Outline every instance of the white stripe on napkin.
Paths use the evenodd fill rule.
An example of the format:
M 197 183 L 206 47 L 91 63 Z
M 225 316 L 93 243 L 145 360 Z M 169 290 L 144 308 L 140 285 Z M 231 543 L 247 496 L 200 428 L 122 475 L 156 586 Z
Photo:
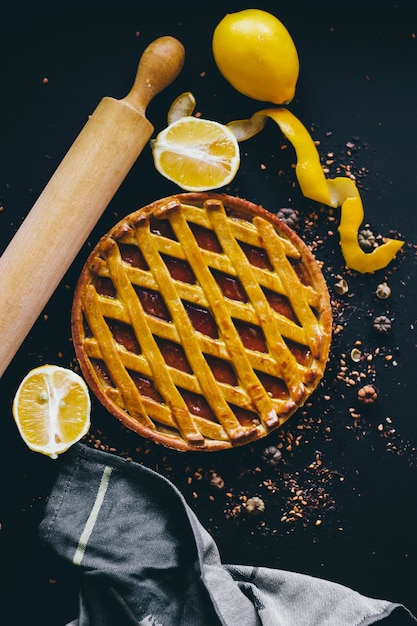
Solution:
M 87 522 L 81 535 L 72 561 L 74 565 L 80 565 L 84 555 L 88 541 L 98 516 L 107 490 L 110 477 L 113 469 L 109 466 L 105 466 L 100 483 L 95 501 Z

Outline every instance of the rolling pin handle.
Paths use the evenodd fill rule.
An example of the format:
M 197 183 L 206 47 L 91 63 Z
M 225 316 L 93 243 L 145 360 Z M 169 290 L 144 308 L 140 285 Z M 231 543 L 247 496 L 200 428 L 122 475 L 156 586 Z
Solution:
M 147 106 L 153 97 L 174 81 L 180 72 L 183 66 L 185 53 L 183 45 L 176 39 L 170 36 L 163 36 L 152 42 L 145 50 L 140 60 L 135 80 L 131 90 L 123 100 L 139 111 L 144 114 Z

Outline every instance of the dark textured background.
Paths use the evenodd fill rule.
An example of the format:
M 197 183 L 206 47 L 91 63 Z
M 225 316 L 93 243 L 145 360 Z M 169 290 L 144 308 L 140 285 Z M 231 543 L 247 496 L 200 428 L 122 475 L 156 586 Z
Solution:
M 417 10 L 404 1 L 379 3 L 365 2 L 261 2 L 256 5 L 277 14 L 291 32 L 300 55 L 300 74 L 296 97 L 289 107 L 311 131 L 324 162 L 331 159 L 330 176 L 340 170 L 354 173 L 361 189 L 366 222 L 375 234 L 406 238 L 404 249 L 387 269 L 368 276 L 346 270 L 340 251 L 337 232 L 339 215 L 301 197 L 293 174 L 294 155 L 272 122 L 262 134 L 242 145 L 241 169 L 227 191 L 263 205 L 273 212 L 289 206 L 299 211 L 298 233 L 312 246 L 326 276 L 332 297 L 336 332 L 325 377 L 310 402 L 279 431 L 260 443 L 223 453 L 183 455 L 149 444 L 123 428 L 94 402 L 90 443 L 147 464 L 173 480 L 217 542 L 224 561 L 258 564 L 304 572 L 343 583 L 365 594 L 401 602 L 417 613 L 415 586 L 417 503 L 416 495 L 417 427 L 414 397 L 417 380 L 415 361 L 416 347 L 417 137 Z M 139 8 L 119 3 L 98 6 L 11 8 L 0 17 L 0 251 L 5 247 L 103 95 L 122 98 L 130 89 L 141 53 L 152 40 L 167 33 L 178 37 L 186 47 L 186 62 L 180 77 L 148 106 L 148 116 L 157 132 L 166 126 L 166 114 L 172 100 L 183 91 L 193 91 L 201 116 L 223 122 L 246 117 L 264 106 L 235 92 L 219 74 L 211 54 L 212 31 L 225 13 L 251 6 L 240 2 L 231 2 Z M 0 382 L 1 410 L 0 597 L 12 616 L 1 623 L 64 625 L 76 612 L 76 582 L 74 574 L 40 546 L 35 533 L 60 462 L 30 452 L 20 439 L 11 414 L 11 403 L 20 380 L 33 367 L 48 362 L 76 368 L 69 325 L 73 288 L 91 245 L 122 216 L 155 199 L 178 190 L 156 172 L 147 146 L 78 256 Z M 365 410 L 357 401 L 357 387 L 370 382 L 378 388 L 378 402 Z M 265 499 L 265 515 L 251 519 L 241 504 L 253 494 Z M 276 468 L 265 466 L 261 453 L 267 444 L 282 445 L 282 461 Z M 383 336 L 373 331 L 373 318 L 384 313 L 393 319 L 392 332 Z M 290 515 L 296 492 L 302 492 L 301 516 L 294 521 L 280 521 Z M 390 299 L 382 301 L 374 296 L 377 285 L 386 281 L 393 290 Z M 340 276 L 349 283 L 349 293 L 339 297 L 333 288 Z M 224 479 L 225 488 L 217 491 L 209 483 L 214 471 Z M 355 364 L 348 355 L 359 340 L 363 359 Z

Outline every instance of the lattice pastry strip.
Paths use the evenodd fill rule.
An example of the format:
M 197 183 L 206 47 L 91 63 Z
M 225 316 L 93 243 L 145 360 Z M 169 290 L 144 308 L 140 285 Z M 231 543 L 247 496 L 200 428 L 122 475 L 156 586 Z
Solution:
M 240 273 L 230 266 L 230 260 L 225 256 L 209 250 L 201 249 L 201 253 L 204 258 L 205 264 L 217 270 L 237 276 Z M 284 288 L 281 275 L 279 275 L 253 265 L 252 269 L 257 281 L 263 286 L 277 292 L 283 292 Z M 163 237 L 158 237 L 156 244 L 160 252 L 168 256 L 174 257 L 178 259 L 185 259 L 186 255 L 180 243 Z M 230 227 L 236 239 L 240 240 L 245 243 L 253 241 L 258 245 L 263 244 L 258 232 L 252 224 L 248 225 L 245 230 L 240 224 L 238 229 L 236 223 L 231 223 Z M 310 306 L 317 307 L 320 305 L 320 297 L 314 289 L 310 286 L 299 283 L 298 289 L 299 289 Z M 300 257 L 294 253 L 293 247 L 289 247 L 285 239 L 280 236 L 280 243 L 287 257 L 296 259 Z M 187 212 L 193 217 L 197 216 L 195 207 L 193 212 L 188 212 L 184 211 L 184 216 Z M 254 235 L 254 229 L 258 236 L 254 237 L 247 234 Z M 196 218 L 195 223 L 201 222 Z M 193 219 L 188 221 L 194 223 Z
M 284 330 L 283 335 L 293 340 L 310 347 L 314 354 L 318 353 L 319 348 L 315 340 L 319 327 L 310 308 L 320 307 L 320 297 L 310 286 L 301 284 L 287 257 L 299 258 L 300 254 L 271 228 L 263 232 L 265 243 L 257 228 L 252 224 L 247 223 L 246 227 L 229 221 L 230 239 L 238 237 L 246 243 L 250 242 L 263 247 L 269 242 L 268 250 L 273 251 L 275 245 L 279 246 L 281 253 L 281 258 L 286 261 L 285 266 L 285 275 L 270 272 L 253 266 L 247 262 L 246 267 L 250 269 L 253 274 L 253 280 L 263 287 L 288 297 L 290 301 L 295 298 L 286 276 L 293 275 L 292 283 L 297 282 L 297 300 L 301 300 L 304 306 L 298 308 L 303 311 L 303 318 L 310 321 L 307 333 L 305 328 L 276 313 L 276 323 L 282 325 Z M 240 278 L 245 274 L 238 266 L 231 264 L 231 259 L 227 256 L 206 250 L 201 250 L 204 262 L 209 267 Z M 157 244 L 159 251 L 179 259 L 183 259 L 187 256 L 185 250 L 180 242 L 173 242 L 158 236 Z M 177 286 L 183 299 L 189 299 L 205 307 L 209 306 L 205 298 L 204 290 L 196 285 Z M 252 310 L 245 303 L 233 302 L 227 305 L 234 308 L 233 317 L 249 322 L 254 323 L 256 319 L 256 314 L 251 320 Z M 188 221 L 201 224 L 202 220 L 198 218 L 202 211 L 193 207 L 192 211 L 184 209 L 184 216 L 188 214 Z M 208 227 L 213 227 L 211 220 L 207 219 L 202 222 Z M 246 259 L 241 251 L 240 258 Z M 254 224 L 261 223 L 254 220 Z M 192 292 L 187 295 L 186 290 Z M 133 275 L 131 280 L 135 282 Z
M 168 213 L 171 225 L 186 254 L 188 261 L 192 267 L 199 283 L 204 286 L 204 290 L 218 327 L 225 344 L 241 385 L 245 388 L 251 398 L 261 420 L 266 427 L 273 427 L 279 419 L 270 397 L 251 366 L 247 355 L 247 351 L 229 314 L 222 291 L 205 262 L 198 243 L 194 237 L 187 221 L 181 211 L 181 206 L 178 202 L 165 208 L 164 214 Z M 213 383 L 217 386 L 215 379 Z
M 172 381 L 165 361 L 151 332 L 147 323 L 147 317 L 143 309 L 142 305 L 124 271 L 121 255 L 116 243 L 112 242 L 107 249 L 108 254 L 107 261 L 110 275 L 117 292 L 119 298 L 124 305 L 135 335 L 151 369 L 153 378 L 157 386 L 171 410 L 174 421 L 185 438 L 196 445 L 203 445 L 204 439 L 195 426 L 186 404 L 183 398 Z
M 196 445 L 201 437 L 196 436 L 195 429 L 187 423 L 192 419 L 197 427 L 200 421 L 195 416 L 191 417 L 175 385 L 198 394 L 203 394 L 209 382 L 212 386 L 210 390 L 217 417 L 227 430 L 229 439 L 237 439 L 248 436 L 255 431 L 253 427 L 242 427 L 229 407 L 228 402 L 247 409 L 252 408 L 250 399 L 242 388 L 236 388 L 216 382 L 211 371 L 204 360 L 189 359 L 196 366 L 206 365 L 202 376 L 196 377 L 166 366 L 165 362 L 151 333 L 144 340 L 145 331 L 149 320 L 140 308 L 139 301 L 131 293 L 129 300 L 130 315 L 121 315 L 121 320 L 130 322 L 140 330 L 137 335 L 147 356 L 131 354 L 124 349 L 116 346 L 104 318 L 105 307 L 98 306 L 100 298 L 97 294 L 86 302 L 86 313 L 91 327 L 97 333 L 98 325 L 90 320 L 99 319 L 102 328 L 100 334 L 102 338 L 100 342 L 90 339 L 85 341 L 85 349 L 90 358 L 103 360 L 111 371 L 113 380 L 123 390 L 123 378 L 126 374 L 125 369 L 155 378 L 166 397 L 166 405 L 170 408 L 169 415 L 173 415 L 174 421 L 165 414 L 162 420 L 167 426 L 179 428 L 188 441 Z M 118 290 L 119 296 L 123 302 L 123 291 L 130 291 L 129 284 L 121 285 L 123 273 L 121 259 L 117 253 L 117 248 L 114 243 L 113 250 L 107 257 L 110 274 Z M 215 434 L 219 438 L 224 438 L 222 429 L 217 428 L 213 422 L 208 429 L 206 423 L 200 420 L 203 433 Z M 220 386 L 225 400 L 224 406 L 228 412 L 225 417 L 219 410 L 219 393 L 211 393 Z M 139 413 L 131 411 L 139 420 L 147 416 L 143 411 Z M 184 336 L 185 341 L 194 338 L 192 333 Z M 164 330 L 172 326 L 166 323 L 161 325 Z M 159 409 L 154 416 L 161 420 Z M 173 404 L 172 397 L 176 399 L 178 405 Z M 159 332 L 160 336 L 164 336 L 165 332 Z M 199 383 L 202 379 L 204 388 Z M 106 327 L 107 333 L 102 331 Z M 199 349 L 194 347 L 198 354 Z M 128 392 L 127 397 L 132 397 Z M 107 246 L 108 252 L 111 246 Z M 119 404 L 123 402 L 119 398 Z
M 236 219 L 235 221 L 231 222 L 230 227 L 236 239 L 252 246 L 263 247 L 263 242 L 257 229 L 253 224 L 246 221 Z M 252 270 L 255 274 L 258 281 L 261 285 L 274 291 L 281 292 L 283 288 L 280 275 L 257 267 L 253 265 Z M 207 265 L 217 270 L 237 275 L 231 267 L 229 260 L 225 257 L 209 250 L 202 249 L 201 252 Z M 185 260 L 186 256 L 180 243 L 164 237 L 160 237 L 157 242 L 158 250 L 165 255 Z M 182 204 L 183 214 L 189 222 L 210 228 L 210 222 L 206 217 L 206 213 L 199 208 Z M 311 286 L 300 283 L 299 287 L 310 306 L 317 308 L 320 304 L 320 296 Z M 296 260 L 300 258 L 300 254 L 292 243 L 280 236 L 280 242 L 286 256 Z M 127 229 L 125 224 L 122 229 L 123 233 L 123 241 L 128 244 L 135 244 L 135 231 L 131 228 Z M 152 282 L 152 277 L 148 274 L 147 277 L 143 276 L 141 280 Z M 131 268 L 132 274 L 131 281 L 135 282 L 133 275 L 137 268 Z
M 318 325 L 309 305 L 311 290 L 300 285 L 295 272 L 284 254 L 283 259 L 286 263 L 286 275 L 293 278 L 285 278 L 287 285 L 281 277 L 279 291 L 290 299 L 294 298 L 294 278 L 298 281 L 297 298 L 303 302 L 305 306 L 297 306 L 298 310 L 308 322 L 308 333 L 300 326 L 275 313 L 271 308 L 258 281 L 258 275 L 237 243 L 221 202 L 214 201 L 207 204 L 209 217 L 207 223 L 215 232 L 227 255 L 213 254 L 209 257 L 205 254 L 200 255 L 201 250 L 196 243 L 184 217 L 178 218 L 174 215 L 175 203 L 170 207 L 165 207 L 158 213 L 162 216 L 170 215 L 171 224 L 175 225 L 176 219 L 181 219 L 182 228 L 187 229 L 181 236 L 181 227 L 177 234 L 181 248 L 187 255 L 193 244 L 197 251 L 197 258 L 190 260 L 203 273 L 205 266 L 220 268 L 230 274 L 239 277 L 249 296 L 252 306 L 242 302 L 227 302 L 220 293 L 222 310 L 217 321 L 219 326 L 228 322 L 233 325 L 232 317 L 261 326 L 265 334 L 270 352 L 273 356 L 275 373 L 281 376 L 286 383 L 293 401 L 297 401 L 304 395 L 303 374 L 306 373 L 306 382 L 311 382 L 311 371 L 298 364 L 279 332 L 281 324 L 285 327 L 283 334 L 290 338 L 311 348 L 315 355 L 319 349 L 314 339 L 319 330 Z M 207 271 L 198 284 L 189 286 L 189 291 L 194 294 L 202 292 L 206 295 L 211 293 L 207 286 L 213 284 L 219 296 L 218 286 Z M 273 229 L 264 229 L 264 235 L 269 241 L 269 248 L 273 249 L 274 245 L 286 248 L 280 245 L 282 240 Z M 237 368 L 246 357 L 246 350 L 237 334 L 236 340 L 239 347 Z M 217 303 L 204 301 L 204 294 L 202 298 L 191 298 L 205 306 L 217 311 Z M 220 257 L 224 262 L 213 262 Z M 205 291 L 201 288 L 200 284 L 205 284 Z M 263 219 L 259 218 L 258 224 L 262 224 Z M 230 344 L 229 335 L 226 344 Z M 257 243 L 263 240 L 258 237 Z M 258 367 L 263 370 L 262 363 Z M 252 376 L 253 384 L 257 384 Z M 224 309 L 228 308 L 228 315 Z M 189 292 L 188 299 L 192 296 Z
M 314 390 L 323 374 L 330 344 L 331 312 L 326 285 L 314 258 L 295 233 L 265 210 L 239 198 L 217 194 L 180 194 L 151 204 L 124 219 L 102 238 L 88 259 L 79 281 L 74 299 L 72 322 L 74 346 L 87 381 L 105 406 L 130 428 L 160 443 L 181 450 L 217 450 L 259 439 L 288 419 Z M 229 293 L 224 281 L 234 285 Z M 148 298 L 155 299 L 156 305 L 149 306 Z
M 222 360 L 228 360 L 229 354 L 226 345 L 220 338 L 213 338 L 195 331 L 199 343 L 200 349 L 204 354 L 215 357 Z M 181 344 L 181 339 L 176 328 L 173 324 L 151 316 L 147 316 L 147 322 L 151 331 L 154 335 L 175 343 Z M 104 317 L 120 321 L 125 324 L 130 323 L 129 318 L 124 308 L 119 301 L 98 295 L 100 308 Z M 248 357 L 252 368 L 272 376 L 276 375 L 277 369 L 276 359 L 267 354 L 250 351 Z M 303 380 L 309 380 L 311 377 L 311 368 L 298 364 L 298 370 Z M 230 301 L 228 305 L 231 317 L 235 317 L 239 318 L 238 312 Z M 240 318 L 249 322 L 254 323 L 256 318 L 248 315 Z M 301 337 L 293 337 L 294 341 L 300 341 Z M 291 322 L 291 327 L 299 328 Z M 285 333 L 285 334 L 291 338 L 291 333 Z M 126 264 L 124 269 L 128 272 Z M 178 286 L 177 282 L 173 281 Z
M 166 400 L 175 417 L 185 406 L 174 385 L 170 385 L 171 379 L 182 387 L 195 393 L 205 393 L 211 399 L 217 416 L 228 432 L 229 437 L 233 439 L 247 436 L 253 432 L 253 427 L 243 429 L 227 403 L 230 402 L 247 409 L 252 409 L 250 399 L 242 389 L 227 387 L 216 382 L 200 350 L 197 337 L 179 298 L 169 289 L 164 289 L 164 283 L 170 286 L 171 282 L 161 279 L 166 268 L 156 253 L 147 255 L 147 246 L 152 247 L 152 239 L 148 236 L 146 242 L 142 242 L 142 249 L 147 257 L 151 267 L 155 267 L 160 280 L 160 288 L 170 306 L 175 321 L 182 323 L 183 329 L 188 325 L 187 332 L 182 332 L 182 338 L 186 346 L 194 349 L 189 359 L 199 373 L 198 380 L 203 382 L 203 389 L 192 376 L 187 383 L 183 380 L 174 380 L 179 376 L 186 377 L 183 373 L 174 370 L 168 373 L 166 365 L 151 332 L 147 334 L 148 324 L 152 325 L 152 321 L 145 315 L 138 300 L 131 290 L 130 282 L 126 280 L 122 260 L 114 241 L 106 245 L 108 273 L 117 289 L 120 300 L 117 305 L 118 315 L 113 311 L 110 317 L 117 318 L 121 321 L 131 323 L 133 327 L 138 329 L 135 333 L 149 359 L 139 358 L 137 364 L 130 363 L 130 369 L 160 380 L 160 386 L 163 391 L 169 390 Z M 91 349 L 90 343 L 89 356 L 95 358 L 101 357 L 107 363 L 107 356 L 110 355 L 110 364 L 115 362 L 118 356 L 119 373 L 125 363 L 124 352 L 110 351 L 106 342 L 99 354 Z M 197 438 L 191 428 L 191 437 L 184 426 L 179 428 L 187 438 L 197 445 Z M 161 323 L 159 330 L 159 336 L 166 338 L 166 329 L 173 329 L 171 324 Z M 116 384 L 121 382 L 121 374 L 113 374 Z M 223 387 L 222 394 L 214 392 L 219 385 Z M 171 396 L 176 397 L 179 407 L 172 402 Z M 148 367 L 139 366 L 139 361 L 145 361 Z M 219 397 L 226 413 L 222 415 Z M 175 331 L 173 339 L 180 340 Z M 101 298 L 103 313 L 106 309 Z M 100 300 L 99 298 L 94 301 L 96 306 Z M 95 311 L 95 316 L 99 317 L 99 311 Z M 123 292 L 131 292 L 124 297 Z M 123 307 L 124 300 L 128 304 Z M 102 324 L 106 323 L 102 317 Z M 221 399 L 223 394 L 225 402 Z M 191 383 L 195 380 L 196 384 Z
M 290 298 L 292 307 L 305 332 L 308 344 L 314 354 L 318 355 L 321 339 L 321 333 L 319 325 L 307 299 L 303 290 L 300 290 L 299 280 L 286 255 L 282 243 L 282 239 L 277 234 L 272 225 L 261 218 L 255 217 L 254 222 L 261 234 L 270 260 L 275 270 L 280 270 L 282 273 L 282 279 L 285 285 L 284 294 Z
M 309 346 L 316 356 L 319 347 L 315 339 L 315 333 L 311 333 L 311 323 L 308 334 L 303 327 L 276 312 L 272 312 L 275 316 L 282 335 L 287 338 L 298 343 Z M 260 286 L 267 288 L 271 291 L 291 296 L 281 279 L 269 271 L 251 266 L 254 277 Z M 174 280 L 179 296 L 183 299 L 208 308 L 208 303 L 203 289 L 197 285 L 191 285 Z M 158 290 L 158 284 L 151 273 L 142 269 L 127 266 L 125 270 L 132 284 L 153 290 Z M 234 269 L 229 260 L 218 254 L 205 250 L 201 250 L 205 263 L 210 267 L 235 276 L 239 276 L 239 271 Z M 250 323 L 256 323 L 257 317 L 253 310 L 245 303 L 230 301 L 226 303 L 232 317 Z M 184 260 L 186 256 L 179 242 L 173 242 L 162 237 L 157 237 L 155 242 L 160 252 L 174 258 Z M 299 296 L 308 307 L 319 308 L 320 303 L 318 294 L 307 285 L 298 284 Z M 98 276 L 108 276 L 108 268 L 101 258 L 96 264 L 95 270 Z M 275 240 L 285 251 L 283 258 L 288 256 L 289 248 L 284 239 L 275 233 Z M 124 239 L 131 244 L 136 240 L 130 237 Z M 242 235 L 244 229 L 232 229 Z M 293 271 L 289 262 L 287 272 Z M 255 238 L 258 245 L 259 245 L 259 238 Z M 195 212 L 191 215 L 195 216 Z
M 308 345 L 312 348 L 313 339 L 307 336 L 303 327 L 278 312 L 270 311 L 275 318 L 274 323 L 278 324 L 282 336 L 300 344 Z M 192 285 L 172 279 L 176 287 L 179 297 L 184 300 L 205 308 L 210 307 L 204 291 L 199 285 Z M 158 283 L 149 272 L 142 269 L 134 268 L 126 264 L 125 271 L 130 281 L 133 285 L 155 291 L 158 291 Z M 229 310 L 230 316 L 251 324 L 257 323 L 257 316 L 254 310 L 245 303 L 232 300 L 226 300 L 226 304 Z M 283 288 L 278 290 L 274 284 L 265 277 L 265 272 L 256 268 L 255 276 L 259 283 L 273 291 L 284 291 Z M 96 264 L 95 270 L 98 276 L 109 277 L 108 268 L 101 258 L 100 264 Z M 309 297 L 308 305 L 318 307 L 319 305 L 316 299 Z M 103 302 L 103 306 L 116 307 L 120 304 L 114 301 L 107 303 Z M 305 293 L 307 299 L 309 292 L 304 289 L 301 293 Z M 238 275 L 233 272 L 228 272 L 232 275 Z M 203 254 L 206 262 L 208 258 Z M 161 246 L 157 247 L 161 252 Z M 314 305 L 310 302 L 314 299 Z M 212 267 L 211 263 L 206 264 Z
M 254 275 L 251 264 L 234 237 L 223 206 L 220 201 L 213 200 L 206 203 L 211 224 L 225 252 L 229 258 L 235 270 L 238 274 L 243 286 L 256 315 L 256 321 L 263 330 L 266 340 L 268 350 L 278 365 L 277 370 L 278 375 L 285 381 L 291 397 L 295 401 L 299 401 L 304 393 L 304 386 L 300 378 L 299 367 L 296 359 L 289 349 L 282 337 L 275 322 L 273 312 L 265 295 Z M 264 221 L 260 217 L 257 223 L 261 226 Z
M 88 285 L 86 289 L 84 301 L 84 311 L 90 328 L 99 342 L 101 355 L 106 355 L 105 361 L 113 380 L 117 382 L 122 395 L 126 400 L 126 408 L 133 417 L 141 420 L 145 426 L 154 429 L 155 427 L 153 423 L 146 414 L 140 393 L 118 357 L 118 351 L 116 342 L 99 308 L 97 293 L 93 285 Z
M 188 361 L 208 402 L 217 418 L 232 440 L 247 436 L 253 432 L 253 428 L 243 428 L 221 393 L 217 392 L 217 382 L 210 367 L 200 349 L 197 337 L 181 299 L 178 295 L 174 282 L 154 243 L 154 237 L 150 235 L 149 220 L 141 220 L 137 223 L 136 234 L 138 244 L 151 271 L 167 306 L 180 336 Z M 191 237 L 189 237 L 187 247 L 189 247 Z M 175 216 L 171 219 L 175 223 Z
M 147 360 L 144 356 L 131 353 L 121 346 L 118 346 L 118 357 L 125 368 L 132 372 L 136 372 L 149 377 L 153 375 Z M 218 385 L 222 392 L 227 402 L 249 410 L 251 406 L 251 399 L 241 387 L 235 387 L 218 381 Z M 149 415 L 170 428 L 178 428 L 171 416 L 171 412 L 168 406 L 156 403 L 147 398 L 143 398 L 143 403 L 147 408 Z M 174 384 L 196 394 L 202 394 L 198 379 L 194 376 L 175 368 L 168 368 Z M 206 421 L 194 415 L 193 419 L 203 435 L 208 436 L 209 431 L 213 438 L 228 439 L 228 436 L 220 425 L 210 421 L 208 426 Z M 85 341 L 84 347 L 89 358 L 105 362 L 107 356 L 95 338 L 90 338 Z M 124 407 L 122 395 L 113 387 L 106 387 L 106 393 L 117 400 L 119 406 Z M 278 410 L 284 412 L 287 408 L 287 401 L 273 400 Z
M 177 429 L 178 425 L 174 422 L 169 405 L 157 402 L 150 398 L 142 397 L 143 405 L 148 415 L 161 424 L 171 429 Z M 128 351 L 122 347 L 118 346 L 118 357 L 125 368 L 130 371 L 140 373 L 150 378 L 152 372 L 145 357 Z M 193 418 L 196 426 L 204 437 L 217 440 L 229 441 L 229 437 L 220 424 L 203 419 L 195 414 Z M 174 368 L 168 368 L 173 381 L 177 386 L 198 394 L 202 393 L 197 380 L 194 376 Z M 90 359 L 106 362 L 107 354 L 103 353 L 99 343 L 95 338 L 88 338 L 85 342 L 85 349 Z M 245 394 L 243 390 L 220 384 L 223 389 L 227 400 L 243 407 L 245 403 Z M 118 387 L 106 386 L 105 392 L 121 409 L 127 410 L 122 393 Z

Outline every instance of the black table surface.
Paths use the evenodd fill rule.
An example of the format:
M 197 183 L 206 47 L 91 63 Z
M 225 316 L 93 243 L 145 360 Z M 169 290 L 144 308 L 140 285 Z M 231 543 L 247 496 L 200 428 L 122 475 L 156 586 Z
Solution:
M 220 453 L 182 454 L 151 444 L 125 429 L 93 399 L 92 428 L 86 442 L 155 468 L 179 486 L 193 510 L 217 542 L 224 562 L 258 564 L 306 573 L 345 584 L 367 595 L 402 602 L 417 614 L 415 586 L 417 507 L 417 424 L 414 397 L 416 377 L 417 112 L 417 10 L 412 2 L 362 3 L 295 2 L 259 2 L 256 6 L 274 13 L 289 28 L 300 55 L 300 73 L 296 95 L 289 108 L 311 132 L 330 177 L 340 171 L 355 176 L 362 195 L 366 224 L 376 236 L 392 236 L 406 240 L 402 251 L 388 267 L 373 274 L 359 274 L 345 267 L 338 240 L 339 210 L 332 211 L 302 197 L 294 176 L 294 154 L 272 121 L 263 133 L 241 145 L 241 169 L 225 191 L 263 205 L 274 213 L 284 206 L 298 210 L 297 232 L 312 248 L 323 269 L 332 298 L 335 331 L 326 375 L 309 401 L 283 428 L 259 443 Z M 6 247 L 102 96 L 125 97 L 133 81 L 140 56 L 149 43 L 161 35 L 175 35 L 186 47 L 185 65 L 178 79 L 151 102 L 146 113 L 157 133 L 166 126 L 166 115 L 173 98 L 187 90 L 194 94 L 201 117 L 224 122 L 246 117 L 266 106 L 237 93 L 221 76 L 212 58 L 211 36 L 223 14 L 249 7 L 242 2 L 157 4 L 148 8 L 116 2 L 111 6 L 67 5 L 10 9 L 0 20 L 0 251 Z M 149 145 L 146 146 L 0 381 L 1 410 L 0 589 L 7 624 L 64 624 L 77 613 L 76 575 L 38 542 L 37 529 L 60 462 L 29 451 L 19 436 L 12 417 L 11 404 L 19 382 L 31 368 L 47 363 L 77 368 L 70 332 L 70 312 L 74 287 L 91 245 L 125 214 L 179 189 L 155 171 Z M 245 498 L 261 496 L 266 506 L 263 516 L 249 517 L 244 510 Z M 265 464 L 261 455 L 266 445 L 281 445 L 282 460 L 275 468 Z M 358 402 L 357 390 L 368 383 L 378 390 L 377 402 L 366 407 Z M 391 331 L 383 335 L 375 331 L 372 321 L 381 314 L 392 320 Z M 376 297 L 376 288 L 386 281 L 392 292 L 386 301 Z M 350 288 L 345 295 L 337 294 L 333 286 L 342 277 Z M 217 489 L 210 483 L 214 472 L 224 479 L 224 489 Z M 361 351 L 359 363 L 350 358 L 354 347 Z

